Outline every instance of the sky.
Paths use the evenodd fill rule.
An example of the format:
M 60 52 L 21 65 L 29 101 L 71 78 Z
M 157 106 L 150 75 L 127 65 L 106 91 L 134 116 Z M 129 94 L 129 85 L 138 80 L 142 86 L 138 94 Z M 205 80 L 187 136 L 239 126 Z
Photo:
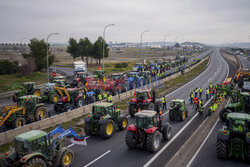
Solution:
M 60 34 L 49 37 L 49 42 L 67 42 L 71 36 L 76 39 L 87 37 L 93 42 L 100 36 L 102 36 L 104 27 L 109 24 L 115 24 L 106 29 L 105 37 L 106 41 L 119 42 L 141 42 L 141 32 L 145 30 L 150 31 L 143 34 L 143 41 L 151 42 L 158 41 L 163 41 L 166 34 L 171 34 L 165 38 L 167 42 L 178 41 L 176 42 L 192 41 L 213 44 L 217 44 L 235 42 L 250 42 L 250 0 L 0 0 L 0 42 L 17 43 L 23 42 L 28 43 L 31 38 L 46 39 L 49 34 L 56 32 Z

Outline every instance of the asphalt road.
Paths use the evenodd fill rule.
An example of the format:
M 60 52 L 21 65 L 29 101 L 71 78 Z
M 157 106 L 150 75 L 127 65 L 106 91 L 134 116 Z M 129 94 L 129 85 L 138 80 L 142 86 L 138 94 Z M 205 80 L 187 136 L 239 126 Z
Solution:
M 189 104 L 188 100 L 190 92 L 194 90 L 197 87 L 202 87 L 204 91 L 210 82 L 214 84 L 221 83 L 228 75 L 228 67 L 226 63 L 220 54 L 217 48 L 213 53 L 211 58 L 211 62 L 208 68 L 204 72 L 194 79 L 182 87 L 167 95 L 168 109 L 169 107 L 169 103 L 173 98 L 177 98 L 186 99 L 187 107 L 189 111 L 189 117 L 185 121 L 181 122 L 169 122 L 172 126 L 173 130 L 173 138 L 169 141 L 162 143 L 162 149 L 157 153 L 150 153 L 143 149 L 128 149 L 125 143 L 125 137 L 126 131 L 119 132 L 115 133 L 113 137 L 107 140 L 105 140 L 98 136 L 90 136 L 87 140 L 88 145 L 86 146 L 71 145 L 71 147 L 75 153 L 75 160 L 73 166 L 118 166 L 134 166 L 132 167 L 141 166 L 163 166 L 175 153 L 181 146 L 185 141 L 200 124 L 204 118 L 197 117 L 197 114 L 193 109 L 192 105 Z M 165 121 L 169 121 L 168 112 L 164 112 L 163 117 Z M 129 124 L 133 123 L 133 119 L 129 116 Z M 204 104 L 207 102 L 204 100 Z
M 236 56 L 241 60 L 243 68 L 247 68 L 250 69 L 250 62 L 247 58 L 247 57 L 240 56 Z
M 214 129 L 211 129 L 211 133 L 208 137 L 207 139 L 201 147 L 200 151 L 198 152 L 197 156 L 193 157 L 194 161 L 190 162 L 190 167 L 194 167 L 199 166 L 204 167 L 209 166 L 218 167 L 222 166 L 231 167 L 235 167 L 235 166 L 239 167 L 244 166 L 244 167 L 249 166 L 246 162 L 239 160 L 234 160 L 230 159 L 222 160 L 217 158 L 216 151 L 216 142 L 218 130 L 222 128 L 223 124 L 224 125 L 226 124 L 224 123 L 219 120 L 218 121 L 215 126 Z M 231 64 L 233 63 L 226 59 L 226 61 L 229 63 L 230 69 L 229 75 L 234 75 L 237 69 L 231 67 L 233 67 Z M 239 57 L 242 62 L 243 65 L 246 65 L 247 62 L 243 59 L 246 57 L 241 57 L 242 56 Z M 242 68 L 247 68 L 247 66 L 246 66 Z M 203 163 L 205 162 L 210 162 L 208 163 Z

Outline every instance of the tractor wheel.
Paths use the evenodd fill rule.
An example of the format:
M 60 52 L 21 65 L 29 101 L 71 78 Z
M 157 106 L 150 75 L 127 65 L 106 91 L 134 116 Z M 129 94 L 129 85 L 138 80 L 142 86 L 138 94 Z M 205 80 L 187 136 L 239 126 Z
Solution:
M 95 96 L 91 96 L 91 103 L 97 102 L 96 101 L 96 100 Z
M 180 120 L 183 121 L 185 120 L 186 116 L 186 112 L 184 111 L 183 110 L 180 114 Z
M 58 104 L 54 104 L 54 108 L 55 112 L 59 112 L 59 105 Z
M 159 150 L 161 143 L 161 134 L 157 129 L 154 133 L 150 134 L 149 133 L 147 139 L 146 143 L 146 147 L 149 152 L 157 152 Z
M 48 112 L 46 108 L 42 106 L 40 108 L 39 106 L 36 110 L 35 115 L 36 121 L 41 120 L 47 118 L 48 114 Z
M 218 138 L 217 139 L 216 149 L 217 157 L 220 159 L 226 159 L 227 157 L 227 142 Z
M 35 89 L 34 95 L 39 96 L 37 97 L 41 97 L 41 93 L 39 89 L 37 89 L 36 91 Z
M 68 167 L 72 165 L 74 158 L 74 152 L 70 149 L 66 149 L 62 154 L 60 158 L 60 166 L 63 167 Z
M 70 110 L 72 110 L 72 105 L 70 103 L 66 103 L 64 107 L 66 113 L 67 112 Z
M 82 82 L 78 82 L 77 85 L 78 88 L 84 88 L 84 84 Z
M 101 137 L 105 138 L 106 139 L 110 138 L 113 134 L 115 129 L 114 123 L 113 120 L 109 119 L 104 123 L 104 124 L 100 126 L 100 133 Z
M 59 97 L 60 96 L 56 93 L 52 93 L 49 99 L 50 99 L 50 103 L 54 103 L 54 104 L 58 101 Z
M 163 139 L 166 140 L 170 140 L 172 136 L 172 128 L 170 124 L 168 122 L 163 128 Z
M 121 131 L 126 129 L 128 125 L 128 120 L 126 116 L 123 116 L 122 118 L 118 123 L 119 128 Z
M 129 105 L 129 113 L 131 117 L 135 117 L 134 116 L 136 112 L 136 105 L 132 104 L 133 105 Z
M 130 148 L 134 148 L 135 147 L 137 142 L 135 136 L 136 136 L 136 132 L 131 131 L 127 131 L 125 141 L 126 141 L 126 145 Z
M 169 113 L 169 117 L 170 121 L 173 121 L 174 120 L 173 111 L 174 110 L 170 110 Z
M 85 135 L 91 135 L 92 134 L 91 129 L 92 131 L 91 127 L 91 124 L 90 123 L 86 123 L 85 121 L 84 127 Z
M 186 111 L 186 117 L 190 116 L 189 115 L 189 111 L 187 109 Z
M 226 117 L 227 113 L 226 108 L 224 108 L 220 111 L 219 116 L 222 122 L 225 122 L 226 121 Z
M 28 161 L 27 166 L 32 167 L 38 167 L 36 166 L 42 167 L 46 167 L 47 166 L 44 160 L 40 158 L 32 158 L 32 159 Z
M 14 121 L 12 125 L 14 127 L 12 128 L 17 128 L 25 125 L 26 124 L 26 120 L 22 117 L 21 116 L 17 117 Z
M 77 108 L 82 107 L 83 107 L 84 103 L 84 101 L 83 97 L 79 97 L 76 103 Z
M 150 102 L 147 107 L 147 110 L 154 110 L 154 104 L 151 102 Z

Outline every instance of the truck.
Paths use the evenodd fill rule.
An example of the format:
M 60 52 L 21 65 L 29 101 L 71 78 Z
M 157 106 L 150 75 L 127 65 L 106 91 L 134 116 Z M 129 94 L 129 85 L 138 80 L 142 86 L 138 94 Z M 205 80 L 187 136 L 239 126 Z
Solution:
M 79 72 L 87 72 L 87 66 L 85 62 L 81 61 L 75 61 L 74 64 L 74 75 L 75 75 Z

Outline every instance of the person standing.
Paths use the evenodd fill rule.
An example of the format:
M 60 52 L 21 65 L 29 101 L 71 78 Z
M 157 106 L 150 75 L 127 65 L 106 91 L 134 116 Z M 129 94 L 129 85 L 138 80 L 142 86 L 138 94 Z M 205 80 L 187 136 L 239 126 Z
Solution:
M 190 103 L 193 104 L 194 93 L 192 91 L 190 94 Z
M 208 87 L 206 90 L 206 100 L 208 100 L 210 94 L 209 89 Z
M 163 108 L 163 110 L 167 110 L 166 103 L 166 99 L 164 95 L 162 98 Z
M 200 86 L 199 91 L 199 98 L 201 99 L 203 91 L 203 90 Z
M 198 88 L 195 88 L 194 93 L 195 91 L 195 97 L 197 97 L 198 93 Z

